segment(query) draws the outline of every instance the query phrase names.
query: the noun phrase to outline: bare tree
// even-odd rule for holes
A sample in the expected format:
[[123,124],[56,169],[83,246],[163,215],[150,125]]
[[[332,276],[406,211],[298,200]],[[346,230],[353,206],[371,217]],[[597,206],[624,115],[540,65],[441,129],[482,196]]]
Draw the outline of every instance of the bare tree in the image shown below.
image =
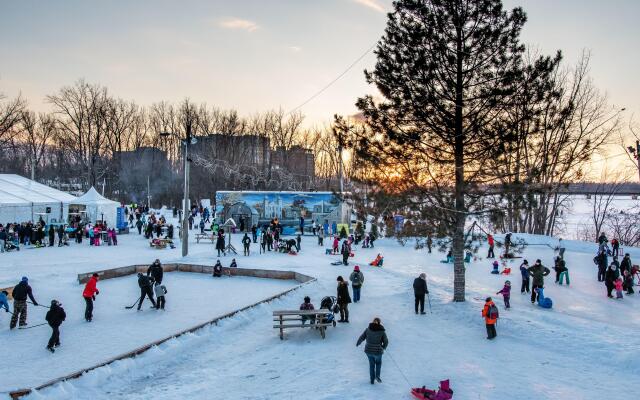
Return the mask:
[[[591,195],[590,203],[591,207],[591,216],[593,223],[594,233],[593,240],[597,242],[599,237],[603,230],[603,228],[609,219],[613,204],[616,196],[620,192],[621,186],[629,180],[621,173],[610,174],[606,168],[602,170],[600,182],[595,186],[595,190]],[[605,180],[609,178],[609,183]],[[611,180],[612,175],[614,179]]]
[[0,92],[0,150],[2,150],[6,144],[11,141],[17,132],[14,128],[20,121],[22,111],[26,109],[26,102],[23,98],[19,96],[15,99],[7,101],[3,101],[7,98]]
[[21,111],[20,128],[20,133],[19,138],[26,145],[29,162],[30,171],[32,180],[36,180],[36,173],[38,168],[41,164],[43,157],[46,153],[47,148],[57,131],[57,124],[54,116],[50,114],[41,114],[37,116],[33,111]]

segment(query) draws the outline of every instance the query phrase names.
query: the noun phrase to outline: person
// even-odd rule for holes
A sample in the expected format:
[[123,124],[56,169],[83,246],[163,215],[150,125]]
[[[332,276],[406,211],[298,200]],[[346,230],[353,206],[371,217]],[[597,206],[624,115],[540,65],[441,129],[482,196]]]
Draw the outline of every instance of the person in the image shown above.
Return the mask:
[[142,234],[142,230],[143,224],[141,220],[139,218],[136,222],[136,227],[138,231],[139,236],[140,235]]
[[156,309],[160,309],[164,310],[165,304],[165,296],[168,292],[165,286],[160,284],[161,283],[156,282],[154,288],[154,290],[156,298],[156,305],[157,303]]
[[342,256],[343,260],[343,265],[348,265],[348,260],[350,253],[350,246],[347,240],[344,240],[342,244],[341,251]]
[[544,276],[550,275],[550,270],[541,264],[541,260],[537,259],[534,265],[527,269],[531,277],[533,277],[532,283],[531,298],[531,303],[534,304],[537,298],[537,293],[536,288],[544,288]]
[[570,285],[570,281],[568,272],[568,268],[566,266],[566,261],[558,256],[556,264],[557,282],[561,286],[565,280],[567,285]]
[[496,259],[492,264],[493,270],[492,268],[491,274],[500,274],[499,267],[499,263]]
[[616,292],[616,298],[618,299],[622,299],[623,297],[623,292],[622,294],[623,286],[623,280],[619,277],[614,281],[614,285]]
[[381,322],[380,318],[375,317],[359,338],[356,344],[356,348],[364,341],[366,341],[364,351],[369,361],[370,383],[373,385],[375,381],[382,383],[380,376],[381,372],[382,356],[388,345],[388,340],[385,329]]
[[486,328],[487,334],[487,340],[493,340],[497,335],[495,325],[497,321],[498,315],[498,311],[491,297],[487,297],[482,311],[482,315],[485,319]]
[[625,270],[631,272],[632,263],[631,262],[629,253],[625,253],[625,254],[620,264],[620,270],[623,275],[625,274]]
[[521,294],[525,294],[525,290],[528,294],[530,291],[529,286],[530,280],[530,276],[528,270],[529,265],[528,264],[528,260],[525,259],[521,265],[520,268],[521,275],[522,277]]
[[505,252],[504,254],[505,258],[513,258],[513,254],[512,256],[509,252],[511,244],[511,240],[512,232],[511,234],[510,232],[505,235],[504,243],[505,247]]
[[415,312],[417,315],[419,311],[422,316],[426,314],[424,310],[425,295],[429,293],[426,280],[426,273],[422,273],[414,280],[413,285],[415,301]]
[[[608,268],[605,273],[605,280],[604,278],[606,289],[607,287],[607,297],[609,298],[613,298],[612,294],[611,293],[614,288],[615,285],[616,275],[615,267],[612,263]],[[15,310],[15,305],[14,308]]]
[[490,233],[487,237],[489,248],[487,258],[495,258],[494,249],[494,239],[492,235]]
[[159,259],[156,259],[149,267],[147,270],[147,276],[151,276],[156,283],[160,283],[161,285],[163,278],[163,269]]
[[510,308],[510,298],[511,282],[508,280],[506,280],[504,285],[502,289],[495,294],[502,294],[506,310]]
[[300,219],[300,234],[303,235],[304,235],[304,232],[305,220],[303,216],[301,216]]
[[247,233],[245,233],[243,239],[242,237],[242,242],[244,249],[244,254],[245,256],[249,256],[250,255],[250,251],[249,248],[251,243],[251,239],[249,237]]
[[337,287],[337,303],[339,307],[340,317],[339,322],[349,323],[349,317],[348,304],[352,302],[349,292],[348,287],[348,283],[344,281],[343,276],[338,276],[337,279],[338,284]]
[[238,267],[236,261],[235,257],[234,259],[233,257],[231,264],[230,263],[230,268],[236,268]]
[[559,283],[560,275],[560,274],[564,269],[565,261],[563,260],[558,256],[554,258],[554,271],[556,272],[555,283]]
[[317,231],[318,243],[319,246],[323,246],[324,236],[324,230],[322,227],[318,227]]
[[54,347],[60,347],[60,335],[59,328],[62,323],[66,318],[66,314],[63,308],[61,303],[56,300],[52,300],[50,308],[46,314],[45,318],[47,322],[52,329],[52,333],[47,345],[47,349],[54,354],[55,350]]
[[143,275],[142,273],[138,273],[138,283],[140,290],[141,295],[138,304],[137,311],[141,310],[142,304],[146,296],[148,297],[152,304],[155,309],[156,307],[156,303],[153,297],[152,283],[151,279],[147,276]]
[[357,264],[354,269],[349,278],[350,279],[353,292],[353,302],[356,303],[360,301],[361,288],[364,281],[364,276]]
[[200,223],[199,221],[200,233],[203,234],[204,234],[204,230],[205,226],[204,218],[201,218]]
[[83,294],[82,294],[86,304],[85,311],[85,319],[88,323],[92,321],[93,303],[96,297],[95,296],[99,294],[99,290],[97,288],[97,282],[100,276],[95,272],[87,282],[84,289]]
[[193,214],[190,214],[188,218],[189,230],[193,230],[194,218]]
[[5,251],[7,237],[7,233],[2,225],[0,223],[0,253],[4,253]]
[[220,257],[220,253],[222,252],[223,256],[226,256],[225,249],[225,245],[224,230],[219,228],[218,235],[216,242],[216,249],[218,253],[218,257]]
[[297,235],[296,238],[296,248],[297,252],[300,252],[301,246],[301,235]]
[[213,277],[221,277],[222,275],[222,268],[223,268],[221,263],[220,260],[217,260],[217,261],[213,268]]
[[598,269],[598,281],[601,282],[605,280],[605,275],[607,267],[608,262],[606,250],[602,249],[600,249],[595,259],[596,263],[597,261]]
[[261,253],[266,253],[267,237],[267,235],[266,231],[263,230],[261,236],[260,243],[260,247]]
[[614,238],[611,241],[612,251],[612,255],[613,257],[617,257],[619,254],[619,243],[618,239]]
[[53,247],[55,240],[55,229],[53,225],[50,225],[49,228],[48,233],[49,247]]
[[624,277],[623,284],[623,289],[625,289],[627,295],[634,294],[633,285],[634,284],[633,280],[633,276],[631,272],[632,271],[627,270],[623,273]]
[[378,253],[375,259],[369,265],[373,266],[382,267],[383,265],[384,260],[383,256],[379,253]]
[[25,275],[18,284],[13,288],[12,294],[14,301],[13,309],[14,309],[13,315],[10,322],[10,329],[14,329],[19,320],[19,327],[27,326],[27,316],[28,312],[27,301],[28,297],[34,305],[38,307],[38,303],[34,298],[31,286],[28,283],[28,279]]
[[[303,311],[315,310],[314,306],[311,302],[311,300],[309,296],[305,296],[303,301],[304,301],[300,306],[300,310]],[[302,324],[304,325],[307,320],[311,320],[310,321],[311,324],[315,324],[315,316],[311,315],[302,315]]]
[[4,290],[0,292],[0,309],[4,308],[5,310],[5,312],[10,313],[10,310],[8,300],[8,292],[5,290]]
[[64,225],[60,225],[58,228],[57,235],[58,233],[58,247],[62,247],[64,244],[64,238],[65,230]]
[[254,244],[258,243],[257,242],[258,232],[258,230],[255,224],[253,224],[251,228],[252,238]]
[[333,254],[338,254],[339,252],[339,240],[337,236],[334,236],[333,244],[332,249]]

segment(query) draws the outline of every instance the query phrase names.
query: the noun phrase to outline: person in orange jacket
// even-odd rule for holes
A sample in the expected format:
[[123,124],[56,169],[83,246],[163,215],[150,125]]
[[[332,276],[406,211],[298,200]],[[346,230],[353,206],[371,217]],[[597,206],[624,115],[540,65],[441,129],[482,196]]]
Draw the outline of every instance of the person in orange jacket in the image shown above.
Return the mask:
[[99,275],[96,273],[94,273],[85,286],[83,293],[83,297],[86,303],[85,314],[85,320],[90,323],[92,319],[93,306],[93,302],[95,301],[95,296],[100,293],[97,287],[97,283]]
[[487,339],[492,340],[497,336],[495,325],[497,321],[498,317],[498,310],[491,297],[487,297],[485,304],[482,311],[482,315],[485,319],[487,334]]

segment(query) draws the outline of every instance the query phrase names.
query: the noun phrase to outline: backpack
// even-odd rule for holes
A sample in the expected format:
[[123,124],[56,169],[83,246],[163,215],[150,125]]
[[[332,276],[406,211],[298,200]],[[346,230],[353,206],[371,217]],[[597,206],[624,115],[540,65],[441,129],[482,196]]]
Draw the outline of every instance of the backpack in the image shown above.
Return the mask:
[[487,317],[490,319],[498,319],[499,317],[499,311],[496,305],[495,304],[491,304],[488,309],[487,313]]

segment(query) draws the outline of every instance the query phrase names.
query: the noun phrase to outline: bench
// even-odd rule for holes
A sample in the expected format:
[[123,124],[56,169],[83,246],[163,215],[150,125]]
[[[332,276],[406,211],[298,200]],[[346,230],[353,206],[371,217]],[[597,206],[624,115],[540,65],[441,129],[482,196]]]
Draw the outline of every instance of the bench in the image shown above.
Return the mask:
[[[318,310],[292,310],[274,311],[273,314],[274,328],[280,330],[280,339],[284,341],[284,329],[295,328],[311,328],[318,329],[322,338],[324,339],[326,328],[335,324],[331,322],[322,322],[327,314],[333,314],[329,309],[320,309]],[[314,323],[308,319],[303,323],[303,316],[311,316]]]
[[196,241],[198,244],[200,240],[210,240],[213,244],[215,239],[213,234],[210,235],[201,233],[197,233],[196,236]]

